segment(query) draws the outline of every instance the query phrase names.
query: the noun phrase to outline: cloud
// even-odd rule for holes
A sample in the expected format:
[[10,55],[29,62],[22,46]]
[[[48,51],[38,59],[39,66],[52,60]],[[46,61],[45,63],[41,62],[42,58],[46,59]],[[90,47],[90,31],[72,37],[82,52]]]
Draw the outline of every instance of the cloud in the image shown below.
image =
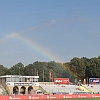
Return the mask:
[[56,20],[51,20],[51,22],[52,24],[56,22]]
[[57,21],[55,20],[51,20],[49,21],[48,21],[42,24],[38,25],[38,27],[47,27],[55,23]]
[[31,28],[24,30],[20,32],[14,32],[10,34],[9,34],[5,37],[9,38],[13,38],[19,36],[17,35],[21,35],[25,33],[35,29],[37,27],[31,27]]
[[53,20],[49,21],[45,23],[35,26],[32,27],[25,30],[23,30],[19,32],[13,32],[7,35],[6,36],[6,37],[1,40],[5,40],[4,39],[14,38],[18,36],[26,33],[27,32],[33,31],[35,29],[41,27],[46,27],[55,23],[56,21],[57,20]]
[[9,38],[13,38],[17,36],[19,34],[15,33],[10,33],[12,34],[8,34],[7,37]]

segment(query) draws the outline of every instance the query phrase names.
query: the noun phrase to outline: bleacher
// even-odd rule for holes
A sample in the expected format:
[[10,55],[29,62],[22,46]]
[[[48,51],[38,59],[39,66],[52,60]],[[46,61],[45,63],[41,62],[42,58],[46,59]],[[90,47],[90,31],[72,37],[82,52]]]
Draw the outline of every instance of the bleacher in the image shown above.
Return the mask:
[[80,87],[76,85],[60,85],[56,84],[58,85],[54,84],[40,84],[40,85],[46,92],[51,93],[68,93],[81,92],[81,91],[76,88]]
[[2,95],[3,91],[0,87],[0,95]]
[[82,85],[85,87],[89,90],[90,90],[95,93],[96,93],[100,92],[100,85],[98,84],[94,84],[96,85]]
[[[45,91],[49,93],[77,93],[86,92],[79,87],[81,86],[73,85],[65,85],[51,84],[40,84],[40,85],[43,89]],[[100,93],[100,85],[81,85],[84,86],[86,88],[92,92],[90,93]]]

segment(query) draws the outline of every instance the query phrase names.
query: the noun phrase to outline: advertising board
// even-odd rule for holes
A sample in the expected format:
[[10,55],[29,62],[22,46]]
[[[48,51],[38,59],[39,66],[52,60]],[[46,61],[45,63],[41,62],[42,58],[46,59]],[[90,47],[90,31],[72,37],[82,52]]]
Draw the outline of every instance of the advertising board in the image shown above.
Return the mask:
[[54,78],[54,84],[69,84],[70,82],[69,83],[69,78]]
[[45,94],[41,95],[9,95],[11,96],[0,95],[0,100],[40,100],[38,99],[43,100],[56,100],[57,98],[57,100],[61,98],[63,99],[68,98],[92,98],[90,99],[95,98],[97,98],[99,100],[100,96],[100,94],[59,94],[51,95],[53,94],[49,95],[43,95]]
[[100,84],[100,78],[91,78],[89,79],[90,83],[91,84]]

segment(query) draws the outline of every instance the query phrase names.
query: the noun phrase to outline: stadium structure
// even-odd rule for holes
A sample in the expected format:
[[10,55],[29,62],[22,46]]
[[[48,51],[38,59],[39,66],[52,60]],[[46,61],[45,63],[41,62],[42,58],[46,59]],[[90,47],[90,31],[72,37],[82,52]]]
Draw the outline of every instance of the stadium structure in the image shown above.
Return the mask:
[[6,75],[4,76],[0,76],[0,86],[1,90],[0,93],[3,94],[1,93],[5,94],[7,92],[9,94],[30,94],[34,88],[34,90],[37,90],[39,87],[39,81],[38,83],[39,76],[28,76],[14,75]]
[[[39,76],[30,76],[14,75],[7,75],[3,76],[0,76],[0,95],[2,95],[4,96],[0,96],[0,99],[6,98],[8,100],[12,99],[25,98],[23,99],[27,98],[27,100],[30,99],[39,99],[39,98],[41,99],[46,98],[44,99],[53,98],[81,98],[85,97],[89,98],[96,97],[100,97],[100,79],[98,78],[90,78],[89,84],[83,84],[80,82],[77,84],[72,84],[69,79],[70,78],[54,78],[54,82],[39,82],[38,79],[39,81]],[[9,96],[4,97],[5,94]],[[15,97],[16,95],[16,98]]]

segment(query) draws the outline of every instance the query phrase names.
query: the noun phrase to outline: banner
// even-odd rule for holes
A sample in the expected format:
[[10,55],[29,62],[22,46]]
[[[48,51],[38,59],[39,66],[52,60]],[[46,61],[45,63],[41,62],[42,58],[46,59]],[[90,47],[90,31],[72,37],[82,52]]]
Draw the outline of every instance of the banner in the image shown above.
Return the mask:
[[51,99],[56,100],[57,98],[57,100],[61,98],[63,99],[64,98],[92,98],[90,99],[94,98],[98,98],[98,100],[99,100],[100,96],[100,94],[56,94],[52,95],[54,94],[47,95],[41,94],[37,94],[35,95],[11,95],[7,96],[3,95],[0,96],[0,100],[34,100],[41,99],[39,100],[43,99],[42,100],[46,99],[51,100],[49,99],[53,100]]
[[90,83],[91,84],[100,84],[100,78],[91,78],[89,79]]
[[49,79],[52,80],[52,75],[51,71],[49,72],[50,76]]
[[36,76],[38,76],[38,70],[36,70]]
[[54,84],[69,84],[70,82],[69,83],[69,78],[54,78]]

